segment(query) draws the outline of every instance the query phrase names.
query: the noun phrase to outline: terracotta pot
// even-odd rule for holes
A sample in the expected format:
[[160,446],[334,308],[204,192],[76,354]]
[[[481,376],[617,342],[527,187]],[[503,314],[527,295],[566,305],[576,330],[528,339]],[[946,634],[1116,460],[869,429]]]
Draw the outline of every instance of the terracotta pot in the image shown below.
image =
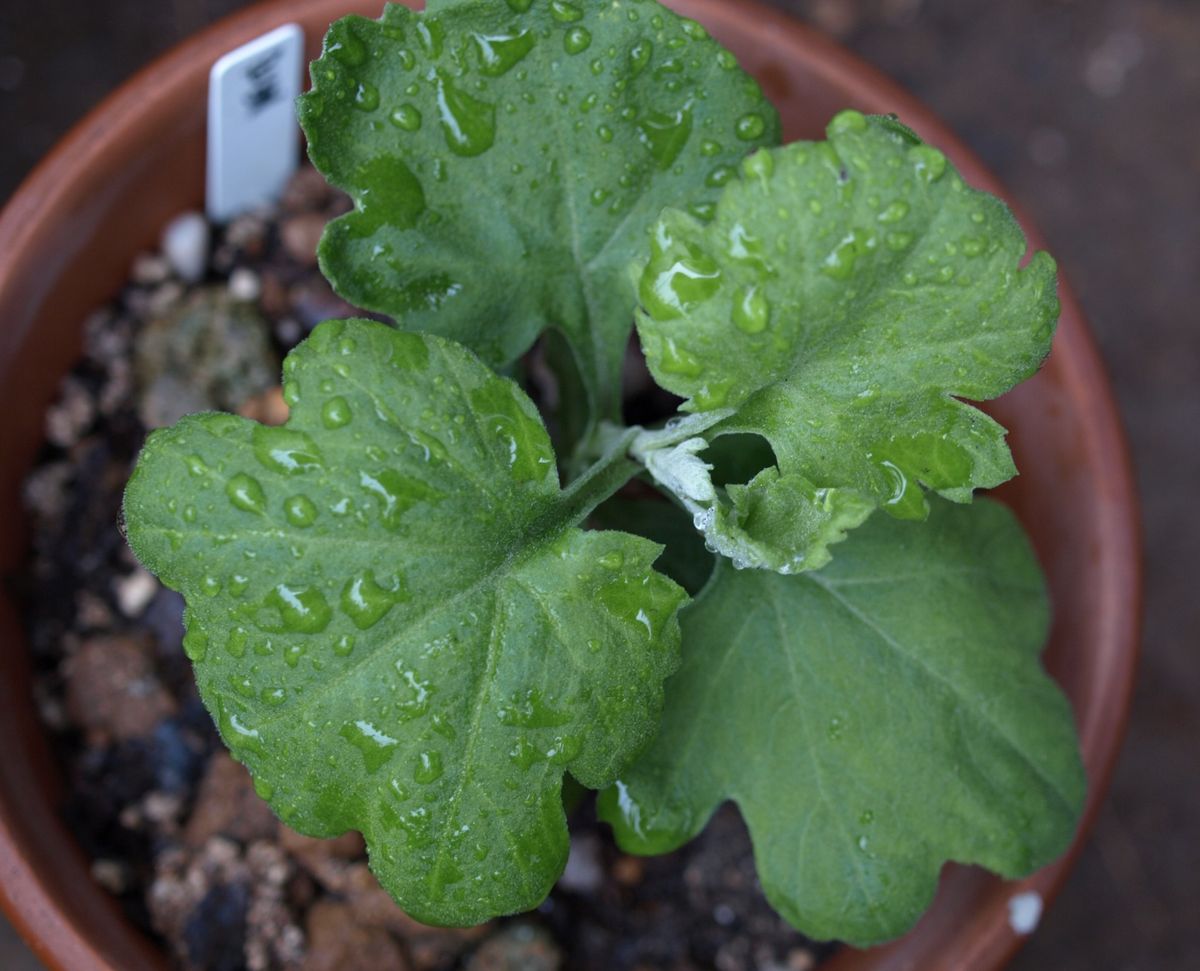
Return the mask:
[[[349,11],[378,16],[382,0],[277,0],[225,20],[146,69],[104,102],[47,157],[0,216],[0,470],[0,567],[7,576],[22,568],[26,545],[18,490],[42,437],[42,416],[61,378],[80,353],[82,321],[117,292],[135,253],[153,243],[167,218],[201,203],[206,78],[218,55],[289,19],[304,25],[313,57],[329,21]],[[1063,316],[1052,356],[1042,372],[991,408],[1008,428],[1021,475],[1001,492],[1030,530],[1051,586],[1055,618],[1047,663],[1074,703],[1091,783],[1084,832],[1094,816],[1122,737],[1138,647],[1140,566],[1136,503],[1128,457],[1109,387],[1076,299],[1063,284]],[[0,594],[0,736],[8,741],[0,767],[0,901],[43,962],[62,971],[138,971],[165,967],[161,953],[126,921],[110,896],[90,878],[87,862],[58,814],[62,784],[32,706],[26,648],[16,605]],[[972,154],[922,105],[878,73],[808,28],[766,8],[717,0],[675,0],[672,6],[704,23],[741,58],[782,112],[787,139],[822,137],[824,123],[840,107],[895,113],[947,153],[970,183],[1003,195],[1003,190]],[[1066,858],[1019,884],[1005,883],[974,869],[948,867],[935,905],[911,934],[889,947],[837,955],[825,971],[984,971],[1000,967],[1021,943],[1008,924],[1007,901],[1022,889],[1053,897],[1080,847],[1083,832]],[[1035,229],[1023,222],[1036,247],[1043,245]]]

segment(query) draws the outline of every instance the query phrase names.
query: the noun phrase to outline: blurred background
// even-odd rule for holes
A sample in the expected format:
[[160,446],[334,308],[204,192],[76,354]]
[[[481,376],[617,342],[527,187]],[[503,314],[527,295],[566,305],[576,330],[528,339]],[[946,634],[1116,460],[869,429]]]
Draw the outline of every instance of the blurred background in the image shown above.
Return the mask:
[[[1143,499],[1146,551],[1145,647],[1128,740],[1090,844],[1063,893],[1017,961],[1015,971],[1183,971],[1200,967],[1200,600],[1195,592],[1200,542],[1197,490],[1200,486],[1200,2],[1184,0],[769,0],[836,38],[930,104],[994,170],[1044,232],[1066,276],[1078,291],[1109,368],[1131,440]],[[37,160],[99,99],[156,54],[218,17],[247,5],[246,0],[63,0],[0,0],[0,201],[7,199]],[[0,919],[0,968],[16,971],[39,967]]]

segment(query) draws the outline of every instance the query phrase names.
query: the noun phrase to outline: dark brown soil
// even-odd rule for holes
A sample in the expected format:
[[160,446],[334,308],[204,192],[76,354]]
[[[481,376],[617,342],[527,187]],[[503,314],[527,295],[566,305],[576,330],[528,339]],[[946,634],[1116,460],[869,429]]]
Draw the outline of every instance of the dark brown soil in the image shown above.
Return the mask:
[[564,878],[537,912],[468,931],[422,927],[399,911],[370,875],[357,833],[330,841],[311,840],[287,830],[255,795],[246,771],[226,754],[197,695],[181,644],[183,602],[134,563],[119,530],[120,499],[129,470],[149,426],[173,421],[183,409],[232,408],[264,421],[279,420],[287,413],[270,381],[284,353],[322,319],[351,312],[317,275],[313,250],[323,222],[346,206],[310,169],[296,178],[279,212],[242,217],[214,237],[203,280],[186,286],[159,253],[139,258],[122,297],[88,321],[86,355],[63,383],[59,400],[47,415],[47,444],[25,490],[35,538],[25,597],[39,708],[57,744],[70,795],[63,811],[93,863],[93,877],[118,897],[135,923],[163,940],[179,967],[222,971],[288,969],[307,971],[557,971],[805,971],[826,954],[786,926],[761,898],[744,826],[733,808],[721,810],[701,837],[675,854],[649,860],[621,855],[585,797],[572,815],[572,851]]

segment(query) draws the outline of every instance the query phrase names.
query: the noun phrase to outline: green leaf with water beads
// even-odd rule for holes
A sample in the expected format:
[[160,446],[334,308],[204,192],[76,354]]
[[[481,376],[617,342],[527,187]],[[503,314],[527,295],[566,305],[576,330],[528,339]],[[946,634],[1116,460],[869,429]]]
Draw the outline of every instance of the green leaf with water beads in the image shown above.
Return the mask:
[[[740,178],[726,187],[714,219],[704,224],[679,211],[667,211],[657,225],[650,258],[642,270],[637,325],[652,372],[662,386],[689,399],[683,410],[728,416],[706,432],[707,437],[736,432],[763,435],[779,462],[746,485],[704,498],[694,511],[711,544],[744,565],[787,571],[819,568],[829,557],[828,547],[879,506],[899,518],[924,518],[928,507],[922,486],[956,502],[968,502],[974,489],[998,485],[1015,473],[1001,426],[962,400],[991,400],[1034,372],[1048,352],[1058,311],[1054,261],[1042,252],[1019,270],[1027,243],[1007,207],[993,196],[967,187],[943,155],[894,121],[846,111],[832,120],[826,142],[801,142],[747,158]],[[688,456],[678,451],[659,460],[679,467]]]
[[789,922],[811,937],[868,945],[896,937],[912,925],[930,902],[944,861],[977,863],[1008,877],[1022,876],[1057,857],[1068,845],[1080,815],[1085,787],[1070,707],[1038,662],[1048,623],[1042,578],[1018,524],[1006,509],[987,500],[960,507],[935,499],[928,522],[919,526],[879,515],[852,535],[826,570],[790,576],[722,568],[682,619],[686,650],[680,672],[669,681],[663,727],[650,748],[601,800],[601,811],[628,852],[667,852],[694,836],[721,802],[732,798],[743,812],[753,840],[759,876],[770,902]]
[[259,791],[288,824],[315,837],[362,830],[379,880],[411,915],[428,923],[467,924],[537,905],[562,870],[569,845],[560,792],[565,771],[593,789],[608,784],[657,729],[665,679],[677,666],[681,589],[651,568],[662,547],[622,532],[584,532],[575,525],[637,470],[624,457],[628,436],[617,436],[606,457],[567,491],[560,491],[550,441],[533,404],[511,381],[498,377],[458,344],[365,321],[323,323],[286,361],[284,394],[292,413],[286,426],[271,429],[230,415],[200,414],[151,435],[128,486],[125,505],[129,542],[141,561],[187,599],[187,647],[202,696],[233,753],[250,767]]
[[392,315],[404,329],[436,332],[466,343],[494,366],[513,361],[548,327],[565,334],[577,360],[594,416],[619,420],[621,369],[637,297],[627,267],[645,248],[648,229],[667,204],[707,217],[739,160],[755,147],[778,143],[778,118],[756,84],[700,26],[649,0],[594,3],[577,0],[432,0],[423,14],[390,4],[379,22],[351,16],[335,23],[312,70],[314,89],[300,101],[300,115],[316,167],[353,197],[357,209],[329,226],[320,248],[322,268],[339,293],[358,305]]

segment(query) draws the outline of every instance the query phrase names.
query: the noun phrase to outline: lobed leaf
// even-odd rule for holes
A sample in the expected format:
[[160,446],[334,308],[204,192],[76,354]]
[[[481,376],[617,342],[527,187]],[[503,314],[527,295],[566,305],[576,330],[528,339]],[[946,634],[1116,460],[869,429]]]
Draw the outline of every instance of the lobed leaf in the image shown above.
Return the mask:
[[617,463],[561,493],[549,439],[533,404],[512,382],[496,376],[464,348],[436,337],[403,333],[368,320],[324,323],[285,362],[285,397],[293,410],[286,426],[272,429],[229,415],[195,415],[151,436],[126,489],[128,538],[139,560],[187,598],[186,643],[202,696],[229,747],[252,771],[259,792],[288,824],[313,836],[332,836],[351,828],[364,832],[374,872],[406,911],[428,923],[468,924],[539,904],[565,864],[568,839],[560,792],[565,771],[593,789],[608,784],[658,727],[663,681],[677,666],[681,589],[651,568],[662,547],[625,533],[581,531],[574,525],[635,470]]
[[699,413],[731,412],[707,437],[731,433],[762,434],[771,444],[779,466],[702,504],[702,524],[712,545],[745,564],[787,572],[821,567],[829,559],[828,547],[879,507],[900,518],[924,518],[928,509],[922,486],[958,503],[969,501],[973,489],[997,486],[1015,473],[1001,426],[963,401],[992,399],[1033,373],[1048,352],[1058,310],[1053,259],[1040,252],[1021,270],[1026,241],[1008,209],[996,198],[968,187],[941,153],[897,123],[847,110],[830,122],[827,142],[800,142],[747,158],[742,177],[726,186],[714,219],[705,224],[680,211],[666,211],[656,227],[651,257],[642,270],[637,325],[652,373],[662,386],[688,399],[682,408]]
[[355,200],[355,211],[329,225],[320,248],[322,270],[341,294],[358,305],[392,315],[405,329],[437,332],[465,343],[495,366],[513,361],[548,327],[560,331],[571,345],[595,416],[619,420],[621,367],[637,302],[627,265],[644,249],[648,228],[667,204],[707,217],[736,164],[752,148],[778,142],[779,120],[755,83],[701,27],[648,0],[596,3],[567,0],[431,0],[424,14],[390,3],[379,21],[350,16],[334,24],[312,69],[314,88],[299,105],[313,163]]
[[668,683],[663,727],[647,752],[601,798],[601,815],[613,825],[620,843],[628,852],[664,853],[696,835],[722,800],[735,799],[750,828],[760,879],[770,902],[789,922],[811,937],[869,945],[897,936],[913,924],[929,903],[945,860],[980,864],[1008,877],[1021,876],[1051,861],[1068,846],[1081,812],[1085,786],[1069,704],[1038,663],[1048,618],[1043,582],[1021,529],[1007,509],[985,500],[962,508],[936,500],[923,527],[878,516],[853,534],[826,570],[790,576],[722,568],[681,619],[686,645],[682,668]]

